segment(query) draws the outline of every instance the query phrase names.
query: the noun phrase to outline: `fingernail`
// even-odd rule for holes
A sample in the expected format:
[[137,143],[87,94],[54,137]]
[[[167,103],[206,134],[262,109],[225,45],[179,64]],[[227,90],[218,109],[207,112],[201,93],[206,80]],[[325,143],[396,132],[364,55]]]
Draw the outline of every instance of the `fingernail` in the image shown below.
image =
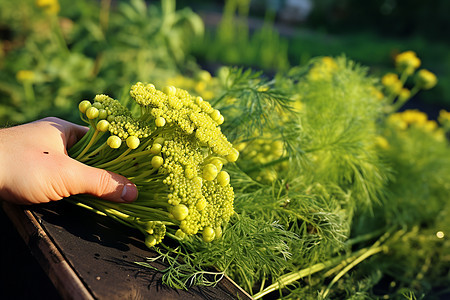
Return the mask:
[[136,200],[138,195],[138,193],[137,189],[135,185],[131,183],[126,183],[128,184],[124,185],[121,196],[121,199],[126,202],[131,202]]

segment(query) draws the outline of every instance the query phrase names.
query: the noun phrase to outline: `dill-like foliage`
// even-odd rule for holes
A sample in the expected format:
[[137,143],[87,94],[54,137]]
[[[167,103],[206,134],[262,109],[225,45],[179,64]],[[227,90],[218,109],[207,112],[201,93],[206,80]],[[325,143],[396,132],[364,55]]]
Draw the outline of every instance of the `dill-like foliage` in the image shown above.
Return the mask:
[[[398,126],[385,111],[386,104],[377,91],[377,80],[368,75],[368,70],[344,57],[335,58],[314,58],[307,66],[295,68],[269,79],[259,72],[240,69],[227,69],[221,72],[222,90],[212,102],[225,118],[222,130],[240,152],[239,161],[227,166],[235,194],[234,206],[236,214],[224,230],[222,238],[205,245],[195,238],[182,241],[178,250],[160,249],[162,257],[173,264],[163,271],[168,284],[185,287],[191,284],[211,284],[224,273],[257,299],[278,297],[289,299],[378,299],[386,295],[399,298],[433,294],[432,286],[445,287],[450,280],[448,276],[450,245],[446,233],[450,232],[448,196],[450,191],[450,147],[442,133],[433,126]],[[209,273],[212,267],[217,268],[219,273]],[[439,263],[444,268],[432,268]]]
[[222,70],[222,79],[223,93],[216,100],[212,101],[212,105],[218,108],[226,118],[226,122],[222,126],[223,131],[227,133],[227,138],[232,141],[240,140],[244,140],[256,134],[262,134],[267,128],[276,127],[279,116],[278,111],[290,111],[290,105],[291,101],[284,90],[273,88],[274,82],[263,76],[261,72],[257,72],[250,69],[245,70],[241,68],[231,68]]

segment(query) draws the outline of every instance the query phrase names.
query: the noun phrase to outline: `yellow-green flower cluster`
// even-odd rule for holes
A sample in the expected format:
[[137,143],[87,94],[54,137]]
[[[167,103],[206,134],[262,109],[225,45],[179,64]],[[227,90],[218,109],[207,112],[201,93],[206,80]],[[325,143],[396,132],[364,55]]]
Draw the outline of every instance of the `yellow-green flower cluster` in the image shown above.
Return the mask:
[[29,70],[19,70],[16,74],[16,79],[20,82],[32,82],[35,77],[35,75],[33,71]]
[[197,73],[193,78],[180,75],[170,78],[166,80],[166,84],[170,86],[176,86],[183,89],[187,90],[192,93],[196,95],[200,96],[205,100],[209,101],[213,98],[215,94],[214,92],[217,88],[219,83],[217,78],[212,77],[208,71],[203,70]]
[[437,78],[435,74],[427,70],[423,69],[419,70],[415,78],[417,86],[422,89],[430,89],[434,87],[437,83]]
[[185,134],[190,134],[195,133],[195,135],[202,145],[206,145],[215,153],[220,156],[226,157],[228,161],[236,161],[238,154],[221,131],[219,126],[224,122],[224,117],[207,102],[200,97],[191,96],[187,91],[170,86],[165,87],[162,92],[158,90],[151,84],[144,84],[140,82],[132,86],[130,94],[142,108],[143,114],[141,118],[145,120],[154,119],[157,127],[170,126],[176,126],[183,130]]
[[381,82],[386,89],[387,89],[388,93],[391,93],[397,95],[402,91],[403,85],[399,78],[397,74],[393,73],[387,73],[382,77]]
[[326,56],[324,57],[323,57],[318,61],[314,63],[308,74],[308,78],[311,80],[322,80],[331,78],[332,74],[338,70],[338,66],[336,62],[332,57]]
[[[221,132],[220,126],[224,121],[223,116],[207,102],[201,98],[192,96],[185,90],[169,86],[159,90],[152,84],[138,83],[132,86],[130,93],[135,102],[140,106],[141,112],[140,116],[135,116],[117,101],[105,95],[97,95],[92,103],[86,100],[80,103],[79,108],[83,119],[90,124],[90,130],[82,140],[70,150],[70,155],[87,164],[119,173],[133,181],[139,189],[139,198],[132,204],[118,204],[114,209],[115,216],[146,234],[146,244],[150,246],[157,245],[166,234],[178,239],[186,235],[192,235],[201,232],[204,241],[211,241],[221,236],[221,228],[229,219],[234,212],[233,206],[234,196],[229,174],[223,168],[224,164],[236,161],[239,153]],[[111,214],[112,208],[108,205],[108,214]]]
[[[246,161],[250,161],[256,165],[262,166],[277,160],[281,158],[285,152],[283,142],[279,140],[274,140],[265,135],[264,137],[247,142],[243,142],[236,145],[236,148],[239,150]],[[275,168],[286,168],[288,164],[287,162],[282,162],[272,168],[268,169],[264,168],[262,172],[258,172],[258,174],[255,174],[255,179],[259,181],[263,181],[272,182],[277,179],[276,175],[279,170]]]
[[160,243],[163,239],[165,235],[166,231],[166,227],[162,222],[158,221],[148,221],[144,222],[140,220],[138,222],[138,226],[147,233],[147,235],[145,239],[145,244],[149,247],[155,246],[155,245]]
[[52,15],[56,15],[59,13],[60,9],[60,5],[58,0],[36,0],[36,6],[44,10],[47,14]]
[[[397,55],[395,59],[395,64],[398,74],[394,73],[387,73],[381,78],[381,82],[384,88],[384,93],[386,96],[386,112],[390,113],[396,111],[419,91],[433,88],[437,83],[437,79],[436,75],[427,70],[423,69],[416,71],[422,63],[414,51],[406,51]],[[405,86],[409,77],[414,76],[414,85],[410,90]]]
[[395,59],[395,65],[398,71],[401,73],[405,72],[408,75],[412,75],[419,66],[420,66],[421,62],[414,51],[406,51],[397,55]]
[[439,114],[438,121],[442,124],[449,122],[450,122],[450,112],[449,112],[445,110],[440,110]]
[[446,132],[450,132],[450,112],[449,112],[445,110],[440,110],[438,118],[438,121]]
[[417,129],[422,130],[433,135],[436,139],[440,140],[444,140],[444,133],[440,127],[438,126],[437,122],[433,120],[429,120],[427,114],[416,109],[408,110],[403,112],[395,113],[389,116],[388,121],[390,124],[401,130],[405,130],[412,127]]

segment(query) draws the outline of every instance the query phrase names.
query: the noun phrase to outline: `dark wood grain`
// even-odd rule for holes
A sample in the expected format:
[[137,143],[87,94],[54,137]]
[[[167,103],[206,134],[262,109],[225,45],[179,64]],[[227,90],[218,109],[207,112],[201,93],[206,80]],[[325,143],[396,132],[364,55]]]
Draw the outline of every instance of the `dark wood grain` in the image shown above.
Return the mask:
[[[251,299],[244,291],[228,278],[224,278],[216,287],[193,287],[187,291],[170,288],[161,284],[161,274],[156,271],[138,266],[134,262],[143,261],[147,258],[156,255],[143,244],[139,231],[134,231],[111,220],[65,202],[61,201],[54,203],[24,208],[8,204],[4,208],[18,229],[25,241],[33,252],[39,252],[38,260],[64,298],[85,299],[233,299]],[[156,262],[155,267],[159,268],[164,267]]]

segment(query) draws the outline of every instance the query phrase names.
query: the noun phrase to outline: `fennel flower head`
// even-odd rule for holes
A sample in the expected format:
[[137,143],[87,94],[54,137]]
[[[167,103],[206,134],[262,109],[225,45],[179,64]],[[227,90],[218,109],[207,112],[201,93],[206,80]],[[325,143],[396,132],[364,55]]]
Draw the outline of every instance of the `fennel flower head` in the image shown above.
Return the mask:
[[310,70],[308,74],[309,79],[314,81],[315,80],[329,79],[332,75],[334,72],[338,70],[338,66],[334,58],[327,56],[321,58],[321,59],[314,63],[313,67]]
[[443,109],[441,110],[440,110],[438,118],[439,123],[443,124],[448,123],[450,124],[450,112],[447,111]]
[[16,73],[16,79],[20,82],[29,82],[33,80],[35,76],[34,72],[30,70],[21,70]]
[[427,114],[416,109],[410,109],[402,112],[396,113],[390,115],[388,121],[399,129],[404,130],[408,128],[414,128],[422,131],[433,136],[437,140],[441,141],[445,140],[445,135],[441,128],[439,128],[438,123],[433,120],[429,120]]
[[395,64],[397,69],[400,73],[404,72],[408,75],[412,75],[417,68],[421,65],[421,62],[414,51],[406,51],[397,55],[395,59]]
[[49,15],[56,15],[59,13],[60,9],[60,5],[58,0],[36,0],[36,6],[42,9]]
[[437,78],[435,74],[427,70],[423,69],[418,71],[415,80],[416,80],[416,84],[421,88],[426,90],[429,89],[433,88],[437,83]]
[[391,73],[387,73],[382,77],[381,82],[383,85],[387,90],[389,92],[397,95],[398,94],[401,92],[402,88],[402,84],[397,74]]
[[80,112],[88,119],[92,127],[98,132],[106,133],[108,137],[101,147],[93,151],[96,155],[87,154],[89,158],[83,158],[84,154],[77,158],[83,159],[86,164],[116,172],[130,179],[139,188],[139,196],[133,205],[141,208],[136,212],[134,225],[147,233],[146,243],[149,247],[160,243],[167,231],[179,238],[187,235],[202,234],[203,240],[208,242],[220,237],[223,225],[227,223],[233,213],[234,192],[230,184],[230,176],[224,169],[224,164],[237,161],[239,153],[221,132],[220,125],[225,121],[221,113],[200,97],[192,96],[185,90],[169,86],[159,90],[152,84],[138,82],[131,87],[130,94],[133,99],[140,107],[140,116],[136,116],[114,99],[106,95],[96,95],[93,104],[86,100],[81,102],[79,106]]

